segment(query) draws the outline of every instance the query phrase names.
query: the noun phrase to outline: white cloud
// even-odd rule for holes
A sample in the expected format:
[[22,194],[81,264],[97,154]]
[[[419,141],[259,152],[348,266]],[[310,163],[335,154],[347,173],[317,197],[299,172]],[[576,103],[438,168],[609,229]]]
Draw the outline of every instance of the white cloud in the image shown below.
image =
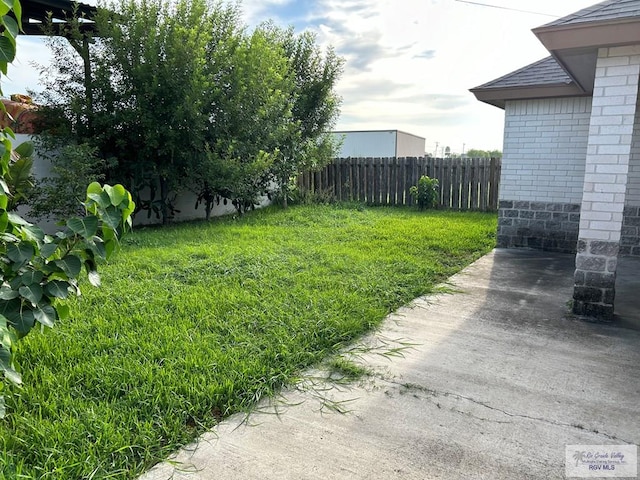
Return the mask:
[[[253,26],[270,17],[284,26],[294,24],[297,30],[311,29],[318,33],[318,40],[324,45],[333,45],[347,60],[345,72],[337,88],[343,99],[342,115],[337,126],[340,130],[357,129],[401,129],[427,138],[427,148],[432,149],[436,142],[460,152],[464,143],[467,148],[501,148],[503,115],[501,110],[478,102],[467,90],[546,56],[547,52],[530,30],[554,18],[474,5],[452,0],[243,0],[241,6],[245,22]],[[31,38],[19,38],[18,58],[2,88],[7,94],[37,87],[37,75],[30,62],[47,63],[49,54],[41,41]],[[489,3],[515,9],[530,10],[562,16],[593,4],[598,0],[539,0],[533,4],[526,0],[485,0]],[[84,1],[95,5],[95,0]]]

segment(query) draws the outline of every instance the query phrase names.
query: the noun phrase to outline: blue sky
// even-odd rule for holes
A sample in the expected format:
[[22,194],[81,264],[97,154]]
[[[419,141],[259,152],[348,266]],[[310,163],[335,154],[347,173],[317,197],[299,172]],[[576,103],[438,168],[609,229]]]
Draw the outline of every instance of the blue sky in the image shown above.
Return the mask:
[[[343,99],[340,118],[336,126],[338,130],[397,129],[425,137],[427,151],[432,153],[447,146],[455,153],[474,148],[487,149],[502,148],[504,114],[500,109],[477,102],[468,89],[484,83],[546,56],[547,52],[529,30],[593,4],[598,0],[474,0],[506,9],[471,4],[456,0],[243,0],[240,4],[249,29],[268,18],[283,26],[293,25],[298,32],[307,29],[316,32],[320,45],[332,45],[346,61],[344,74],[336,89]],[[49,54],[40,40],[33,38],[20,38],[19,56],[2,88],[6,94],[39,89],[37,72],[30,63],[47,63]],[[524,10],[537,13],[518,12],[509,9]]]

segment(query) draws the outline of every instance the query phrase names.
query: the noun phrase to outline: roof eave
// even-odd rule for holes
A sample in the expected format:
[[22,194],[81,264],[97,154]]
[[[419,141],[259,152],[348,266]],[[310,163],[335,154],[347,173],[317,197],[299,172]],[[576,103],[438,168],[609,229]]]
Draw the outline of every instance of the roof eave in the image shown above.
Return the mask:
[[523,100],[549,98],[586,96],[587,94],[577,85],[572,83],[570,84],[559,84],[543,85],[520,87],[486,88],[478,87],[470,90],[479,101],[504,109],[507,100]]
[[640,17],[598,22],[587,22],[575,24],[538,27],[532,30],[547,50],[551,52],[561,50],[587,48],[597,48],[636,44],[640,44]]

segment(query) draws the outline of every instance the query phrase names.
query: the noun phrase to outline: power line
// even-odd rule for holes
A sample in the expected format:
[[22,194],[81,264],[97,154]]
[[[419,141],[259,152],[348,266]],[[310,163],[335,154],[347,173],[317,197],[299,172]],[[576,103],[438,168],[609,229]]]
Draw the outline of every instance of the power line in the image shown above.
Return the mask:
[[466,0],[454,0],[461,3],[470,4],[480,6],[488,7],[518,12],[544,16],[557,18],[560,16],[545,13],[529,11],[496,5],[488,4],[477,2]]

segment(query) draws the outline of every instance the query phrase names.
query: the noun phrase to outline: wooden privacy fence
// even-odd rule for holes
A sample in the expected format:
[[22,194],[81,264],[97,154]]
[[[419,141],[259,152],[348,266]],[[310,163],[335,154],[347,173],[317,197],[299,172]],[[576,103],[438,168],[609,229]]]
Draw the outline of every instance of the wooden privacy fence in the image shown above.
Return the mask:
[[377,205],[412,205],[412,199],[409,193],[410,187],[418,184],[418,180],[423,174],[439,180],[439,208],[466,210],[496,211],[498,206],[498,188],[501,166],[501,159],[480,159],[458,158],[454,159],[438,158],[355,158],[337,159],[319,171],[306,172],[298,176],[298,187],[302,193],[318,193],[333,195],[338,201],[354,201]]

